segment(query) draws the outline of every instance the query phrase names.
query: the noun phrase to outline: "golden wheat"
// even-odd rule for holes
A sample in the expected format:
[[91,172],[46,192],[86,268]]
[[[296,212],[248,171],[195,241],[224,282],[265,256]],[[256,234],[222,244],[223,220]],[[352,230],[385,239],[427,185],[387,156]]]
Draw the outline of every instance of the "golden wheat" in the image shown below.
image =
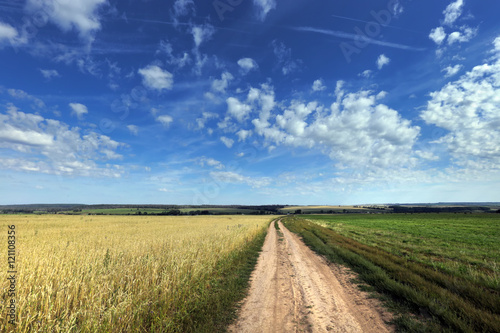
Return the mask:
[[[5,305],[8,300],[6,291],[9,283],[5,278],[1,280],[0,287],[2,291],[0,325],[0,331],[33,332],[93,332],[102,331],[127,332],[137,328],[145,321],[161,322],[164,331],[168,331],[169,319],[189,310],[183,306],[211,286],[203,284],[214,272],[219,262],[251,240],[268,225],[270,217],[252,216],[216,216],[164,217],[112,216],[6,215],[0,217],[0,224],[7,237],[7,225],[15,225],[17,234],[17,324],[15,328],[7,322]],[[8,245],[5,241],[5,255]]]

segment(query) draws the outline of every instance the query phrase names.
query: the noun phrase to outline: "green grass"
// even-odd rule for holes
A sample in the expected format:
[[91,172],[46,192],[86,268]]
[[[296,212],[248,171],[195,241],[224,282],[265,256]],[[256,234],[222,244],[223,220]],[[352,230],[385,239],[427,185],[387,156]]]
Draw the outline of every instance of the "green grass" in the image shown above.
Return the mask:
[[351,238],[364,244],[377,247],[395,255],[430,266],[442,272],[461,277],[488,288],[500,291],[500,215],[494,214],[440,214],[395,214],[320,216],[308,216],[307,218],[335,231],[341,235]]
[[[433,331],[432,327],[438,322],[442,329],[457,332],[500,332],[500,293],[497,287],[498,271],[496,267],[498,263],[499,242],[498,217],[486,214],[477,215],[441,214],[402,215],[388,215],[309,216],[307,220],[296,217],[288,217],[285,221],[287,227],[292,231],[300,234],[308,245],[332,261],[348,265],[359,274],[359,278],[404,307],[430,318],[427,325],[419,329],[411,322],[412,315],[402,312],[395,321],[401,331]],[[461,265],[467,265],[468,270],[460,270],[461,266],[447,265],[442,268],[432,263],[445,258],[452,258]],[[480,265],[473,265],[469,262],[483,263]]]

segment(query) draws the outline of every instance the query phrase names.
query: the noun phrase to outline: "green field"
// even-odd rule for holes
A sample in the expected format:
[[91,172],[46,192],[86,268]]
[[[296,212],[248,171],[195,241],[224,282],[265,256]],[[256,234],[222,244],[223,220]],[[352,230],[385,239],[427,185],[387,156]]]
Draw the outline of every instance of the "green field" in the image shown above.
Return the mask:
[[308,216],[307,218],[323,225],[343,235],[365,244],[377,247],[396,255],[427,264],[437,269],[473,280],[486,286],[500,291],[500,215],[489,214],[386,214],[384,215],[351,215],[329,216]]
[[[474,332],[500,332],[500,214],[441,214],[383,214],[369,215],[365,214],[325,215],[287,217],[285,224],[289,229],[303,236],[305,242],[318,252],[327,256],[330,260],[348,265],[360,274],[360,278],[382,293],[390,296],[419,314],[423,314],[434,322],[451,331]],[[405,323],[402,318],[400,323],[403,327]]]

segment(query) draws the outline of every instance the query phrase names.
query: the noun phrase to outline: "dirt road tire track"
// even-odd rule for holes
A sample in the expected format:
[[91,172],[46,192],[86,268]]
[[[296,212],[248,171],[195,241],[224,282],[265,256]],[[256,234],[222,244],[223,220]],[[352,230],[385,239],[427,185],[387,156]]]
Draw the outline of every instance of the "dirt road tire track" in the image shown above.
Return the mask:
[[353,276],[347,269],[331,264],[308,248],[297,236],[289,231],[279,222],[279,232],[272,221],[262,251],[255,269],[252,274],[249,294],[242,304],[237,322],[229,327],[229,331],[235,333],[246,332],[250,333],[267,332],[392,332],[394,328],[384,323],[391,318],[389,314],[383,311],[377,301],[369,297],[350,281]]

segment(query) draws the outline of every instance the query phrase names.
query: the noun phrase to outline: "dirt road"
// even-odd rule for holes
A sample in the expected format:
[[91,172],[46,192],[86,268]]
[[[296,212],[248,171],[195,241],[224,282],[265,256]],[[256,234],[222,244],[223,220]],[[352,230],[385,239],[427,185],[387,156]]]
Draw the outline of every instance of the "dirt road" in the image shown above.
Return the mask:
[[383,320],[389,320],[390,316],[381,309],[377,300],[368,298],[366,293],[362,292],[350,281],[353,275],[345,268],[330,264],[311,250],[294,234],[290,232],[279,222],[279,231],[272,222],[255,270],[252,275],[250,291],[241,308],[238,321],[229,328],[230,332],[238,333],[243,332],[354,332],[392,332],[393,328],[385,324]]

